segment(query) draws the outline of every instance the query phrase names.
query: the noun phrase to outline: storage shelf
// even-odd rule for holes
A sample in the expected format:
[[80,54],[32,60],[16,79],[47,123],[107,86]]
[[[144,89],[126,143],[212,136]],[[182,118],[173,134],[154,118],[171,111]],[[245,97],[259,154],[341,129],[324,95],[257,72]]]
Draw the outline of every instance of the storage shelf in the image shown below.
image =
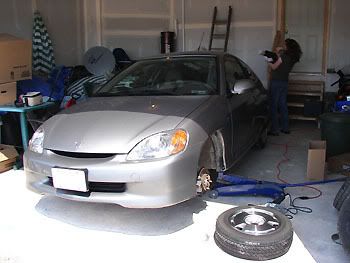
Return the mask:
[[298,107],[303,108],[304,107],[304,103],[290,102],[287,103],[288,107]]
[[297,80],[293,80],[289,82],[288,91],[288,100],[287,104],[289,109],[289,119],[300,120],[314,121],[318,121],[318,117],[310,117],[304,116],[304,112],[305,102],[309,100],[316,100],[323,101],[324,87],[324,82],[320,81]]
[[308,117],[300,115],[289,115],[289,119],[300,120],[304,120],[317,121],[318,119],[319,118],[313,117]]
[[295,91],[290,91],[289,90],[288,95],[293,95],[308,96],[317,96],[322,97],[322,93],[311,92]]

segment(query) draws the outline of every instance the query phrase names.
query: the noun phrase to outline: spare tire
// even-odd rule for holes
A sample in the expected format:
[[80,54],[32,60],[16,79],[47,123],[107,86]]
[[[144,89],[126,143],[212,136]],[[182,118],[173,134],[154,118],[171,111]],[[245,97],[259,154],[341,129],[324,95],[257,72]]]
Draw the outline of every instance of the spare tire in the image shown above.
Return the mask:
[[341,208],[345,199],[349,196],[350,196],[350,177],[346,179],[346,180],[341,187],[338,192],[333,202],[333,206],[339,211]]
[[293,229],[290,220],[283,214],[271,208],[255,206],[239,206],[226,211],[219,216],[216,223],[216,230],[214,235],[214,239],[216,243],[222,250],[231,255],[240,258],[259,261],[273,259],[284,255],[289,249],[292,243],[293,237]]
[[338,228],[339,236],[341,240],[343,246],[346,250],[350,252],[350,203],[350,194],[344,201],[339,214],[338,223]]

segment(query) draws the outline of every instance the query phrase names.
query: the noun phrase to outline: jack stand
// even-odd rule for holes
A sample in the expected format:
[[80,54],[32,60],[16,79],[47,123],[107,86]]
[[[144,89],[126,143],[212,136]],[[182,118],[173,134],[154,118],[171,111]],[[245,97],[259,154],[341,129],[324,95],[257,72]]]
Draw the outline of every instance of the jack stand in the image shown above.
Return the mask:
[[285,196],[284,189],[290,187],[298,187],[310,185],[323,184],[332,182],[343,181],[347,178],[346,177],[338,179],[320,181],[310,182],[295,184],[283,184],[272,182],[249,179],[233,175],[225,175],[223,172],[219,173],[218,178],[215,189],[209,192],[209,197],[214,199],[220,196],[238,196],[242,195],[265,196],[270,197],[274,199],[274,202],[278,203],[282,202]]

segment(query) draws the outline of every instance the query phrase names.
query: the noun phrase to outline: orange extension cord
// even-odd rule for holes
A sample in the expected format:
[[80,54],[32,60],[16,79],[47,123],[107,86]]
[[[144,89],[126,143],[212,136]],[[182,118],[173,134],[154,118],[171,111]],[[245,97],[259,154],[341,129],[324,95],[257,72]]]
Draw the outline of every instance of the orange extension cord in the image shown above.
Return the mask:
[[[282,172],[281,169],[281,165],[290,161],[290,160],[287,156],[289,150],[289,146],[290,147],[288,143],[282,144],[275,143],[271,143],[271,145],[282,147],[283,147],[284,150],[282,155],[282,159],[277,163],[276,168],[277,172],[276,174],[276,178],[280,181],[286,184],[288,184],[290,183],[280,177]],[[315,199],[320,197],[321,195],[322,197],[322,191],[312,186],[299,186],[311,189],[318,192],[319,193],[313,196],[308,196],[307,199]]]

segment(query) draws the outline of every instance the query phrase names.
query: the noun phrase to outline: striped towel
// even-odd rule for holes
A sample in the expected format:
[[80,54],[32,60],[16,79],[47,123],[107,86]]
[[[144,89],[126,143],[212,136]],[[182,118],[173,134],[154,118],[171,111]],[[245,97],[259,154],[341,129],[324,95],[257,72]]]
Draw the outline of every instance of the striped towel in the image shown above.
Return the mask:
[[33,71],[43,72],[49,74],[55,66],[55,61],[52,44],[51,40],[47,31],[46,27],[40,14],[37,10],[34,14],[33,33],[32,37],[33,47],[33,54],[32,52],[33,60]]
[[85,77],[81,79],[76,81],[66,89],[66,95],[71,96],[78,99],[82,98],[85,96],[85,92],[84,85],[86,83],[98,84],[102,85],[106,83],[108,79],[103,75],[99,76],[91,76]]

